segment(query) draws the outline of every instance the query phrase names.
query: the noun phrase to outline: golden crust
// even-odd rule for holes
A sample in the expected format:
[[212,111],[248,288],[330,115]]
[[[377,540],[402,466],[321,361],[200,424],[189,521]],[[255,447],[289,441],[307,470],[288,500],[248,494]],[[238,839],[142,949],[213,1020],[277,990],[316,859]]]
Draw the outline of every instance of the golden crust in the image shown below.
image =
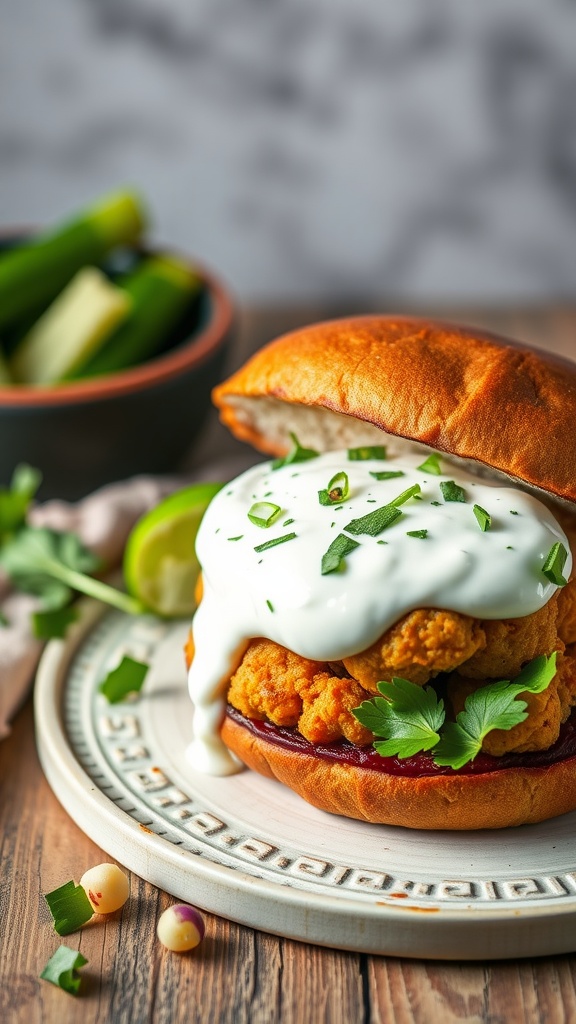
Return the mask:
[[415,778],[391,775],[289,750],[255,735],[240,724],[227,717],[222,725],[222,737],[227,746],[249,767],[292,788],[306,801],[323,810],[366,821],[423,829],[468,830],[505,827],[538,822],[576,809],[576,756],[544,768],[513,768],[477,775],[447,775]]
[[576,502],[576,433],[572,427],[576,405],[576,366],[565,360],[480,331],[417,319],[369,316],[317,324],[281,337],[257,353],[245,366],[212,392],[223,421],[237,437],[270,454],[281,454],[288,439],[267,437],[266,426],[237,405],[236,397],[277,399],[289,406],[317,407],[340,413],[388,432],[488,466],[568,500]]

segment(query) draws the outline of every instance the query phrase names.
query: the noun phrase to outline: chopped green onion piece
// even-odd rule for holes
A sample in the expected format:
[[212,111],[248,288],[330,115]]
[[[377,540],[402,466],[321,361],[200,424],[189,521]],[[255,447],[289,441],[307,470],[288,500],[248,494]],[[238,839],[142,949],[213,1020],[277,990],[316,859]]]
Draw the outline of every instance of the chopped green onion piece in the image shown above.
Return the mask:
[[122,701],[128,694],[140,691],[149,668],[147,664],[139,662],[125,655],[118,666],[110,672],[99,686],[99,691],[105,696],[109,703],[116,703]]
[[243,535],[240,535],[236,536],[227,538],[228,541],[238,541],[241,539],[243,539]]
[[377,544],[382,545],[386,545],[389,543],[383,540],[379,540],[378,539]]
[[284,527],[285,527],[294,523],[294,519],[292,518],[288,518],[287,521],[286,519],[282,525]]
[[35,612],[32,615],[32,629],[35,636],[40,639],[46,639],[61,638],[65,636],[68,626],[77,619],[78,613],[76,609],[70,606],[64,608]]
[[427,529],[419,529],[421,530],[408,531],[407,536],[421,539],[425,539],[427,537],[428,531]]
[[272,612],[273,613],[274,612],[274,608],[272,602],[268,599],[267,598],[266,603],[271,613]]
[[510,514],[515,515],[519,515],[518,511],[512,510],[510,510]]
[[566,549],[562,543],[556,542],[550,550],[545,560],[542,571],[547,578],[553,583],[558,586],[565,586],[568,581],[563,577],[562,573],[567,557],[567,553]]
[[253,504],[247,514],[250,521],[255,525],[262,528],[269,528],[277,519],[281,512],[281,507],[273,503],[261,501]]
[[44,895],[54,921],[54,928],[59,935],[66,935],[77,930],[93,917],[94,911],[84,889],[80,885],[76,886],[74,881],[70,881],[49,893]]
[[385,480],[396,478],[405,475],[403,471],[369,471],[369,474],[374,478],[380,481]]
[[327,506],[333,505],[348,498],[350,492],[348,475],[344,472],[338,472],[329,482],[327,488],[319,491],[318,496],[320,504]]
[[322,557],[321,570],[321,575],[326,575],[344,568],[344,558],[356,548],[360,545],[358,542],[341,534],[336,537]]
[[86,965],[88,961],[82,954],[66,946],[61,945],[47,963],[40,975],[41,979],[46,980],[72,995],[77,995],[82,978],[77,973],[78,969]]
[[420,484],[414,484],[409,488],[402,492],[397,498],[388,503],[396,507],[404,503],[412,497],[416,497],[421,490]]
[[344,527],[347,531],[356,535],[363,534],[368,534],[372,536],[376,536],[384,530],[392,525],[403,513],[393,505],[386,505],[359,518],[351,521],[348,525]]
[[444,481],[440,483],[441,491],[445,502],[466,502],[466,497],[464,489],[453,481]]
[[318,457],[319,452],[313,449],[308,449],[301,446],[295,434],[291,432],[289,435],[292,441],[292,448],[285,456],[277,459],[272,462],[272,469],[275,470],[287,465],[309,460]]
[[440,456],[437,454],[431,454],[421,465],[417,467],[418,471],[427,472],[433,475],[442,475],[442,470],[440,460]]
[[364,446],[348,449],[348,457],[349,461],[366,461],[371,459],[380,460],[386,460],[386,446],[376,446]]
[[432,500],[431,505],[435,506],[440,507],[442,503],[438,501],[433,501]]
[[475,504],[473,507],[473,511],[481,530],[485,532],[489,530],[491,526],[491,515],[479,505]]
[[296,538],[297,534],[292,532],[254,547],[255,552],[259,553]]

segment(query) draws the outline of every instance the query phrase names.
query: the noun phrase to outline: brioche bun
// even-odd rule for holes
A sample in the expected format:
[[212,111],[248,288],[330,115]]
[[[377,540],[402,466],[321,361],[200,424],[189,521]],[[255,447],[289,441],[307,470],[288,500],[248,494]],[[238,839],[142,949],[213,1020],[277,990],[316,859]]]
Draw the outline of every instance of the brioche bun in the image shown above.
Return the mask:
[[[564,526],[573,532],[576,512],[576,365],[509,340],[470,329],[416,319],[371,316],[317,324],[283,336],[257,353],[244,367],[215,389],[213,396],[222,420],[237,437],[272,455],[284,455],[290,446],[289,431],[294,431],[302,444],[322,451],[362,444],[382,443],[390,434],[439,451],[456,462],[465,461],[468,469],[538,492],[540,498],[560,509]],[[576,757],[573,752],[544,767],[506,767],[488,772],[437,774],[410,777],[326,759],[307,749],[292,750],[275,741],[273,726],[261,736],[236,716],[227,716],[221,729],[224,742],[249,768],[282,782],[318,808],[362,820],[425,829],[469,829],[496,828],[540,821],[576,809]]]

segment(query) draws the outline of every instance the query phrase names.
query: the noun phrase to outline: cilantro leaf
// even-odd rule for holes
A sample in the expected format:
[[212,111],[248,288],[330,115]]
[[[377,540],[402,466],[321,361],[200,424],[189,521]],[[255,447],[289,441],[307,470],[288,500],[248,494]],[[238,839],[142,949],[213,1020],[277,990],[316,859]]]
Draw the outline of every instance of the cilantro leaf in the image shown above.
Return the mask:
[[139,692],[149,669],[149,665],[135,660],[128,656],[124,656],[118,666],[109,673],[99,686],[99,691],[105,696],[109,703],[118,703],[131,693]]
[[34,635],[40,639],[46,639],[61,638],[65,636],[68,626],[77,619],[78,613],[75,608],[69,606],[45,611],[34,612],[32,615],[32,626]]
[[507,730],[527,719],[526,701],[517,699],[523,692],[538,693],[547,688],[556,673],[556,651],[548,657],[540,656],[528,663],[513,682],[505,680],[490,684],[475,691],[466,700],[464,710],[457,715],[456,722],[447,724],[434,753],[434,762],[440,766],[447,766],[458,769],[479,754],[484,737],[495,728]]
[[9,488],[0,488],[0,541],[4,541],[23,525],[31,501],[41,481],[41,473],[26,464],[21,464],[15,470]]
[[384,741],[379,740],[374,743],[375,750],[383,756],[409,757],[419,752],[434,748],[440,739],[439,732],[445,717],[443,701],[438,699],[432,687],[420,687],[405,679],[394,677],[392,682],[379,682],[378,688],[383,697],[376,697],[370,701],[364,702],[352,712],[358,720],[378,736],[383,737]]

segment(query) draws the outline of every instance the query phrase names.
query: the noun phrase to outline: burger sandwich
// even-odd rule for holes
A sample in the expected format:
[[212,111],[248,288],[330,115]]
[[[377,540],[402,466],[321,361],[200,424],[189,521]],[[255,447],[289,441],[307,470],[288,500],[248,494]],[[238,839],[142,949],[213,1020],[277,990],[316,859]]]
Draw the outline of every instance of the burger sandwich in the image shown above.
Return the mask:
[[576,582],[571,582],[571,545],[576,536],[576,365],[481,332],[413,319],[365,317],[319,324],[284,336],[266,347],[213,393],[223,422],[240,438],[272,457],[223,487],[206,512],[197,539],[202,593],[194,620],[190,654],[190,690],[195,709],[190,757],[197,770],[226,775],[244,765],[281,782],[321,809],[363,820],[426,829],[496,828],[538,821],[576,809],[576,613]]

